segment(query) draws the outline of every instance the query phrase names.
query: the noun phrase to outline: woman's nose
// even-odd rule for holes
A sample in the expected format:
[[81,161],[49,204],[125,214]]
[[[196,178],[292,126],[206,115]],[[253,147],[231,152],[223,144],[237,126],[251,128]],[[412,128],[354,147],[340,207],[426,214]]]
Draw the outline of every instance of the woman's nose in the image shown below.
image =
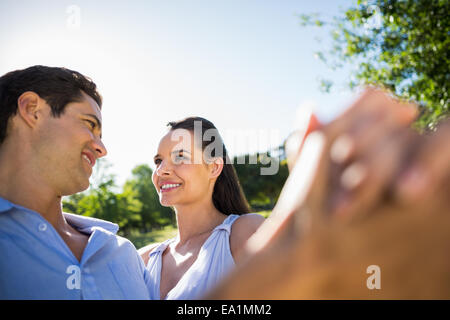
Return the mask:
[[170,164],[166,161],[162,160],[160,163],[160,164],[156,169],[156,174],[159,176],[167,175],[170,174],[171,168]]

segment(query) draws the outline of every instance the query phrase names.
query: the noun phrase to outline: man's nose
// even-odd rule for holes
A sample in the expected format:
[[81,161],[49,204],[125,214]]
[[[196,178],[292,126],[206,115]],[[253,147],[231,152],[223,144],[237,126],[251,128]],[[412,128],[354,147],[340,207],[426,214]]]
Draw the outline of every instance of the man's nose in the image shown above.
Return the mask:
[[96,138],[93,143],[93,147],[96,152],[96,157],[99,158],[103,157],[107,155],[107,151],[105,146],[100,138]]

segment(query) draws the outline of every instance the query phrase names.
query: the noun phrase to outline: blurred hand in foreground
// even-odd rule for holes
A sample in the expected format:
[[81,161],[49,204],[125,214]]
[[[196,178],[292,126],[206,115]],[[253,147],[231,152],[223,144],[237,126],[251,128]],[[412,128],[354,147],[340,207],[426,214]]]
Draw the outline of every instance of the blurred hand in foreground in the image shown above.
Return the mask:
[[[421,136],[407,128],[415,116],[415,109],[411,106],[395,101],[381,91],[370,89],[342,116],[308,137],[284,187],[273,216],[258,231],[249,244],[249,259],[235,270],[209,297],[221,299],[384,298],[450,298],[450,260],[449,255],[450,241],[450,123],[444,123],[434,134]],[[369,290],[366,284],[368,267],[375,264],[381,268],[382,290]]]
[[[288,162],[293,167],[281,193],[277,204],[268,220],[249,241],[249,251],[255,252],[272,242],[275,237],[286,228],[291,229],[296,228],[297,233],[307,233],[311,227],[323,225],[323,220],[348,219],[362,214],[362,207],[366,213],[384,194],[395,173],[408,153],[409,147],[398,148],[397,145],[405,146],[408,140],[412,139],[411,134],[405,134],[404,131],[416,117],[417,109],[414,105],[402,103],[392,98],[385,92],[378,89],[368,88],[342,115],[326,126],[320,125],[313,120],[305,135],[290,135],[297,142],[287,141],[286,145],[298,145],[301,149],[298,153],[288,150]],[[286,230],[285,235],[290,234]]]

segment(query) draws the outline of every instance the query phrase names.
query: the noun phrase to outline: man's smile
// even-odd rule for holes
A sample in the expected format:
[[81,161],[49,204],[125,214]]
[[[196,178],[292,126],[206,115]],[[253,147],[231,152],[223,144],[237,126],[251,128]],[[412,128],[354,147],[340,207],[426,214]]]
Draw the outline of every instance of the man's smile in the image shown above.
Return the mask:
[[82,158],[92,167],[94,166],[96,161],[95,157],[92,153],[88,151],[84,151],[83,153],[82,151]]

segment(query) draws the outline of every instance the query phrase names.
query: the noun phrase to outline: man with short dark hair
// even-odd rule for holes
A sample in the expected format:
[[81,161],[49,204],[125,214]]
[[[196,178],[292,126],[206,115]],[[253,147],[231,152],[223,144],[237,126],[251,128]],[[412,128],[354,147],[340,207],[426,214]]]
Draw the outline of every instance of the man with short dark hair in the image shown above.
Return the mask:
[[26,69],[10,72],[0,78],[0,282],[0,299],[149,299],[146,284],[148,274],[140,257],[131,242],[116,235],[118,228],[116,224],[98,219],[63,213],[61,203],[62,196],[74,194],[88,188],[92,169],[97,159],[106,155],[107,151],[101,140],[101,109],[102,99],[93,82],[81,74],[70,69],[34,66]]

